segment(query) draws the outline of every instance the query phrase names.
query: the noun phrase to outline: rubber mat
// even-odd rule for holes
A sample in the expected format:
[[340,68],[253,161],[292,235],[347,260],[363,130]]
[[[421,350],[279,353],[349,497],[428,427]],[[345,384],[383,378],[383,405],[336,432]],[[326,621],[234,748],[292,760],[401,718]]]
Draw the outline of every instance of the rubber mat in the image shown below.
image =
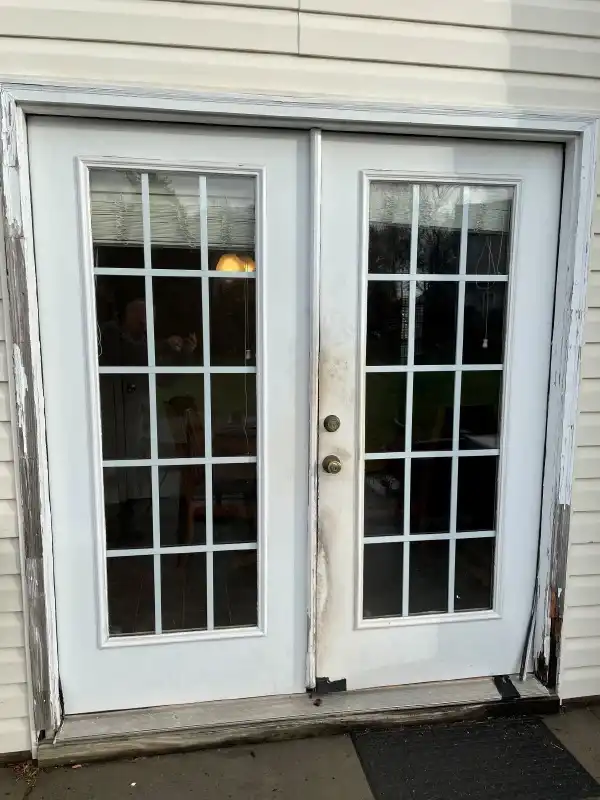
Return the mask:
[[548,730],[540,719],[520,719],[391,729],[353,733],[355,747],[376,800],[582,800],[586,798],[600,798],[600,786]]

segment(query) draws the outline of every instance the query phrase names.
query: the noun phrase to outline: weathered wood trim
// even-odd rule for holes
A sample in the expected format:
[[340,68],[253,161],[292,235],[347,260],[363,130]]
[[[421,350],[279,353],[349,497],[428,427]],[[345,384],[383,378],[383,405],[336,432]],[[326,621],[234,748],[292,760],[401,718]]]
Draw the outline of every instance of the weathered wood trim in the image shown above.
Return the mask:
[[595,195],[596,144],[599,126],[596,121],[586,127],[582,134],[566,142],[556,290],[556,298],[551,361],[539,561],[536,591],[536,621],[534,637],[534,653],[537,677],[547,685],[555,686],[559,672],[560,644],[566,582],[574,462],[576,445],[575,437],[578,407],[581,352],[583,342],[591,229]]
[[17,444],[16,463],[19,520],[24,556],[23,577],[27,608],[28,629],[27,634],[31,673],[34,727],[38,734],[51,735],[58,727],[60,718],[52,580],[52,548],[44,408],[33,241],[25,117],[12,96],[6,90],[0,90],[0,122],[1,172],[0,192],[6,264],[6,282],[8,290],[8,315],[11,331],[13,378],[16,414],[15,427]]

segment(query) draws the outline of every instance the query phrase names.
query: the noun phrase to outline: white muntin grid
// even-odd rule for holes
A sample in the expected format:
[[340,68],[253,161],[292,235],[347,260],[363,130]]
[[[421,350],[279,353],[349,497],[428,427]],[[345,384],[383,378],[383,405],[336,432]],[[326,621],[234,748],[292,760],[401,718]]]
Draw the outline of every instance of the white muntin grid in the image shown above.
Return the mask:
[[[207,174],[198,174],[198,196],[200,228],[199,269],[152,269],[149,172],[141,172],[141,189],[144,267],[94,267],[94,276],[139,276],[144,278],[147,334],[147,366],[98,366],[99,375],[139,374],[148,376],[149,398],[150,458],[102,460],[102,468],[151,468],[152,547],[105,549],[106,558],[153,557],[155,631],[136,633],[118,639],[162,635],[169,637],[185,634],[196,636],[203,633],[227,636],[235,627],[215,627],[213,553],[232,551],[259,551],[260,531],[255,542],[216,544],[213,539],[212,466],[226,464],[258,464],[258,456],[232,456],[220,457],[212,455],[211,376],[215,374],[258,374],[257,366],[211,366],[210,349],[210,280],[256,280],[253,272],[220,272],[209,269]],[[154,329],[153,281],[155,277],[195,278],[201,282],[202,334],[202,366],[161,366],[156,364]],[[174,458],[159,457],[156,375],[197,374],[203,376],[204,405],[204,457]],[[205,466],[205,545],[162,546],[160,526],[160,469],[167,467]],[[162,632],[162,613],[161,556],[176,554],[206,553],[206,628]],[[259,607],[261,600],[261,569],[257,559],[257,595]],[[256,626],[244,627],[243,631],[253,631],[260,623],[262,610],[258,607]],[[257,176],[245,173],[244,177],[255,180]],[[257,485],[257,498],[261,494]],[[257,524],[261,520],[257,511]]]
[[[503,340],[507,341],[508,310],[508,289],[511,255],[511,231],[507,232],[508,250],[507,273],[501,274],[467,273],[467,256],[469,225],[469,202],[470,188],[476,184],[449,184],[461,188],[462,213],[458,273],[432,274],[417,271],[419,230],[420,192],[421,183],[412,182],[411,240],[409,273],[370,273],[366,261],[364,266],[367,288],[370,281],[408,282],[408,332],[406,365],[365,365],[366,351],[363,332],[363,373],[404,373],[406,378],[405,434],[404,451],[364,452],[364,462],[382,460],[404,460],[404,497],[402,531],[394,535],[364,536],[364,500],[362,506],[360,525],[362,547],[403,542],[402,619],[410,616],[410,558],[411,542],[449,542],[447,610],[412,614],[410,618],[454,613],[456,540],[496,538],[498,530],[457,531],[459,459],[496,456],[498,460],[494,516],[497,530],[500,488],[500,448],[460,450],[460,420],[462,372],[503,372],[503,363],[463,363],[465,296],[467,283],[503,283],[507,286],[503,324]],[[457,288],[456,342],[454,364],[415,364],[415,341],[417,282],[456,282]],[[452,449],[436,451],[412,449],[413,394],[415,373],[454,373],[452,421]],[[450,507],[449,531],[445,533],[411,533],[411,464],[415,459],[447,458],[451,460]],[[499,421],[498,438],[501,442],[504,385],[502,381],[499,403]],[[378,618],[364,618],[362,596],[359,607],[359,619],[363,624],[376,623]],[[359,492],[364,492],[365,466],[363,462],[359,477]],[[369,203],[367,203],[365,222],[368,236]],[[501,184],[483,184],[481,188],[496,188]],[[492,581],[496,573],[495,564],[491,564]],[[399,185],[406,185],[406,181],[397,180]],[[511,226],[514,203],[514,195],[512,201]],[[361,575],[361,596],[364,582]],[[363,312],[363,325],[367,314]],[[493,560],[497,561],[497,548]],[[362,301],[366,302],[367,290]]]

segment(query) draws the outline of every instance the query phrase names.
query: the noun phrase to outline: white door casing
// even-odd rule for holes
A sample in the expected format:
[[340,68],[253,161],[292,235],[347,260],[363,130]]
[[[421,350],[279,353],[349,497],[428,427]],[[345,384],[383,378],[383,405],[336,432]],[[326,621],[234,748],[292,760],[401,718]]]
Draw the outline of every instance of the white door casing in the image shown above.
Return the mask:
[[[342,466],[340,474],[319,473],[318,562],[316,648],[316,676],[333,680],[345,679],[350,689],[508,673],[519,670],[532,604],[538,545],[563,149],[558,145],[517,144],[388,137],[357,137],[328,134],[323,136],[322,222],[320,306],[320,398],[319,463],[329,454],[339,456]],[[499,448],[486,451],[490,458],[500,451],[496,524],[485,535],[497,540],[492,602],[482,610],[452,610],[462,602],[453,588],[458,541],[478,535],[472,531],[457,531],[457,486],[466,457],[471,464],[485,453],[460,451],[460,379],[454,385],[451,441],[436,455],[447,458],[447,485],[436,476],[435,493],[452,490],[446,533],[422,534],[410,545],[411,503],[405,500],[395,539],[388,534],[367,542],[365,548],[388,547],[375,566],[375,582],[385,583],[390,568],[390,544],[399,549],[398,605],[388,614],[373,612],[362,599],[363,469],[376,463],[404,463],[404,478],[385,478],[410,499],[409,466],[433,455],[423,451],[411,454],[411,414],[403,431],[408,446],[397,446],[395,456],[375,451],[365,462],[365,372],[406,376],[406,407],[410,409],[417,381],[435,369],[435,361],[415,367],[414,336],[407,340],[407,354],[402,369],[365,367],[367,325],[367,289],[384,280],[406,288],[408,330],[414,335],[416,295],[425,285],[433,286],[429,274],[417,275],[419,213],[418,197],[431,185],[457,187],[461,253],[455,276],[439,275],[434,281],[456,281],[459,311],[456,323],[457,357],[444,362],[441,369],[465,377],[482,364],[461,365],[465,291],[475,291],[483,276],[467,275],[466,244],[470,224],[464,186],[484,191],[495,187],[513,193],[511,256],[507,276],[494,276],[509,289],[503,364],[492,365],[503,374]],[[369,186],[382,181],[392,183],[392,192],[407,191],[411,240],[406,269],[383,269],[384,274],[366,276],[369,257]],[[435,613],[409,615],[410,576],[418,583],[419,576],[410,570],[410,553],[416,540],[432,549],[446,547],[448,564],[438,578],[447,591],[447,603]],[[322,423],[330,413],[341,418],[339,431],[326,433]],[[425,558],[418,569],[428,570]]]
[[[29,124],[31,174],[52,509],[60,673],[66,713],[74,713],[304,691],[306,625],[307,427],[297,422],[305,418],[308,359],[307,277],[308,143],[305,134],[254,131],[31,118]],[[160,605],[155,593],[156,632],[129,636],[109,635],[106,602],[106,546],[103,524],[101,436],[99,431],[98,362],[88,207],[88,169],[120,171],[127,167],[142,176],[142,196],[145,173],[183,173],[194,178],[241,175],[256,182],[257,380],[259,519],[257,544],[245,547],[258,553],[259,592],[257,625],[219,629],[208,607],[209,629],[160,633]],[[153,502],[154,539],[143,553],[154,562],[154,577],[160,579],[156,564],[166,553],[157,530],[158,506]],[[147,258],[150,247],[147,202],[144,211],[145,268],[139,271],[147,287],[152,278]],[[161,463],[154,442],[147,464],[155,484]],[[210,561],[222,545],[212,544],[187,548]],[[209,280],[204,259],[195,279],[203,284],[203,302],[207,303]],[[210,457],[196,461],[210,469]]]

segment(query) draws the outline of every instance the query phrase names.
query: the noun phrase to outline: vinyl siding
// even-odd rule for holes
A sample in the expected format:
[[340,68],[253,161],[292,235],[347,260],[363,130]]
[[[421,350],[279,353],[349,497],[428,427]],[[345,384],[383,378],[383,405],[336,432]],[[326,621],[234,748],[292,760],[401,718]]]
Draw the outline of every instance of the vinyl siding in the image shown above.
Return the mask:
[[[600,0],[297,0],[179,0],[0,0],[0,78],[153,87],[168,90],[207,91],[346,98],[432,105],[519,107],[600,112]],[[566,697],[600,693],[600,205],[599,201],[585,332],[572,520],[560,692]],[[15,593],[17,560],[15,508],[5,350],[0,349],[0,546],[0,628],[0,687],[21,687],[25,677],[20,613]],[[18,710],[17,698],[5,706],[0,695],[0,750],[6,749],[20,718],[8,718],[3,709]],[[2,662],[2,650],[16,654]]]
[[20,551],[18,534],[13,445],[13,433],[11,427],[12,406],[8,380],[9,363],[6,344],[5,300],[0,293],[0,753],[13,753],[31,750],[31,729],[29,715],[23,608],[23,589],[21,579]]

